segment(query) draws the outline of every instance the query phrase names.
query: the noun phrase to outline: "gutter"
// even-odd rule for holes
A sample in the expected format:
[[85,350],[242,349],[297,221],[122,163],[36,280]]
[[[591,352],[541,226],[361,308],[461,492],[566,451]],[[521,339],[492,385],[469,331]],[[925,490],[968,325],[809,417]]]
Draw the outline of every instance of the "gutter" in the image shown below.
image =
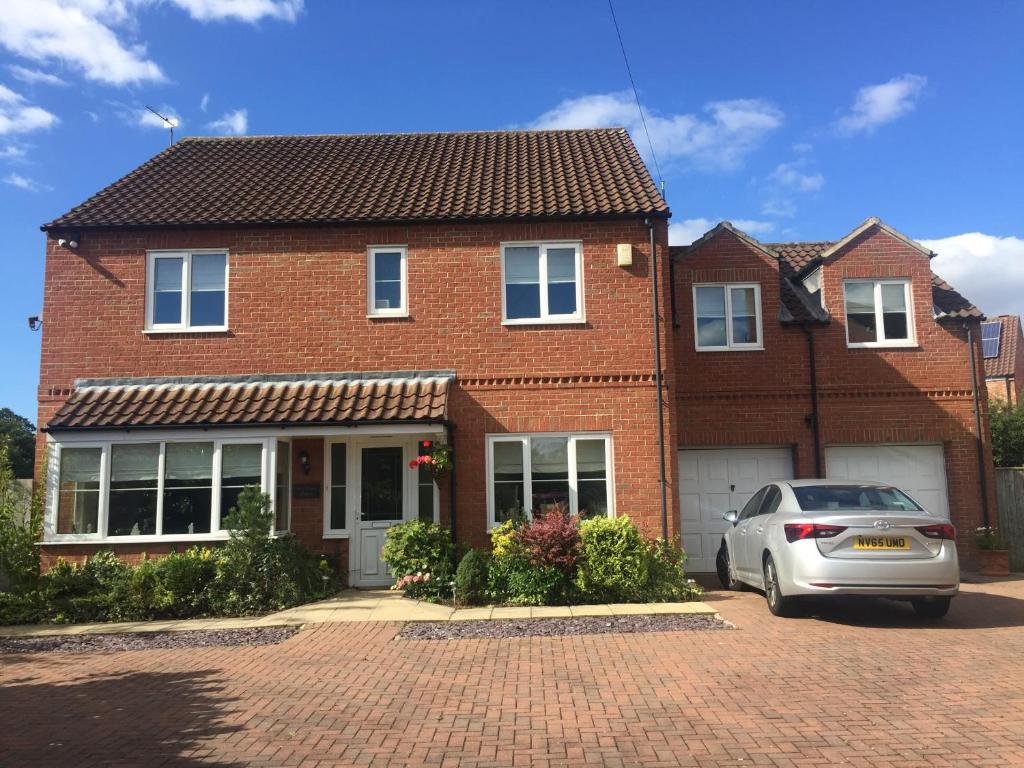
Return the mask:
[[654,352],[656,399],[656,415],[658,427],[659,477],[662,529],[662,540],[668,542],[667,482],[666,478],[665,441],[663,411],[663,401],[662,362],[660,345],[661,341],[659,310],[659,287],[654,220],[647,218],[643,221],[649,228],[651,263],[652,293],[652,308],[654,328]]

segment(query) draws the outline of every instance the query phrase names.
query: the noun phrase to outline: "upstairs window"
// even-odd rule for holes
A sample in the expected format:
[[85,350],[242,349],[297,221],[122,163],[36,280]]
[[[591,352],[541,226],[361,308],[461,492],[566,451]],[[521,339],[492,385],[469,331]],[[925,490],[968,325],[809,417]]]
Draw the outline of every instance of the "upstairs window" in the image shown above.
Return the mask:
[[696,349],[700,351],[723,351],[753,349],[763,349],[761,319],[760,288],[758,284],[700,284],[693,287]]
[[388,246],[369,248],[368,277],[369,294],[368,313],[371,317],[382,316],[404,316],[408,315],[407,298],[407,249],[403,246]]
[[147,284],[147,306],[146,329],[150,331],[194,331],[227,330],[227,254],[223,252],[193,252],[169,251],[149,253]]
[[583,321],[581,247],[580,243],[516,243],[504,245],[502,249],[503,295],[503,323],[510,324],[576,322]]
[[911,309],[910,283],[906,280],[884,280],[864,281],[847,281],[844,285],[846,322],[848,346],[859,347],[913,346],[914,342]]

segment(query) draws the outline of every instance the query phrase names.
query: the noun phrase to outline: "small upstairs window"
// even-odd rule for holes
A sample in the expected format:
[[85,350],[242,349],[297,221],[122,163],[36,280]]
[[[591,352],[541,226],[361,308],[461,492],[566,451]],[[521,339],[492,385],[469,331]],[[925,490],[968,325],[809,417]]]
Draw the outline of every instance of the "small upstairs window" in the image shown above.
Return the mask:
[[146,331],[214,331],[227,329],[227,252],[201,252],[161,251],[148,254]]
[[523,324],[577,322],[583,321],[581,244],[577,243],[508,243],[502,249],[503,295],[503,323],[508,324]]
[[368,313],[370,317],[404,316],[408,315],[407,298],[407,248],[403,246],[374,246],[368,250],[368,284],[369,288],[368,305]]
[[763,350],[761,318],[760,288],[758,284],[697,284],[693,288],[696,350],[701,351]]
[[909,280],[855,280],[844,283],[846,328],[849,347],[893,347],[914,345],[910,287]]

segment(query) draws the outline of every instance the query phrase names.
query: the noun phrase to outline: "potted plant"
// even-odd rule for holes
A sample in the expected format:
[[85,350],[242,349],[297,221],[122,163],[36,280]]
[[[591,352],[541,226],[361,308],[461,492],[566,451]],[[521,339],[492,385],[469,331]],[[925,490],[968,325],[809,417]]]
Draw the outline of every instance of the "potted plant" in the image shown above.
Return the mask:
[[997,529],[991,526],[980,526],[976,532],[976,543],[980,552],[980,574],[987,576],[1009,576],[1009,553],[1002,538]]
[[410,468],[414,469],[420,466],[425,466],[431,473],[435,480],[439,480],[442,476],[452,469],[453,464],[451,447],[447,444],[424,441],[421,445],[427,449],[426,453],[415,458],[409,462]]

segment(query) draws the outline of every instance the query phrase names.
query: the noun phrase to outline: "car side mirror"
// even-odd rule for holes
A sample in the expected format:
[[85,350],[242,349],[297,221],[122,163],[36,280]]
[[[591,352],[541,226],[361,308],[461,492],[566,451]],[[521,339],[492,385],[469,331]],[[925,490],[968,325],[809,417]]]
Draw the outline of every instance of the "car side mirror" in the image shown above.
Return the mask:
[[723,519],[732,524],[732,525],[736,525],[739,518],[739,513],[735,510],[730,510],[723,515]]

